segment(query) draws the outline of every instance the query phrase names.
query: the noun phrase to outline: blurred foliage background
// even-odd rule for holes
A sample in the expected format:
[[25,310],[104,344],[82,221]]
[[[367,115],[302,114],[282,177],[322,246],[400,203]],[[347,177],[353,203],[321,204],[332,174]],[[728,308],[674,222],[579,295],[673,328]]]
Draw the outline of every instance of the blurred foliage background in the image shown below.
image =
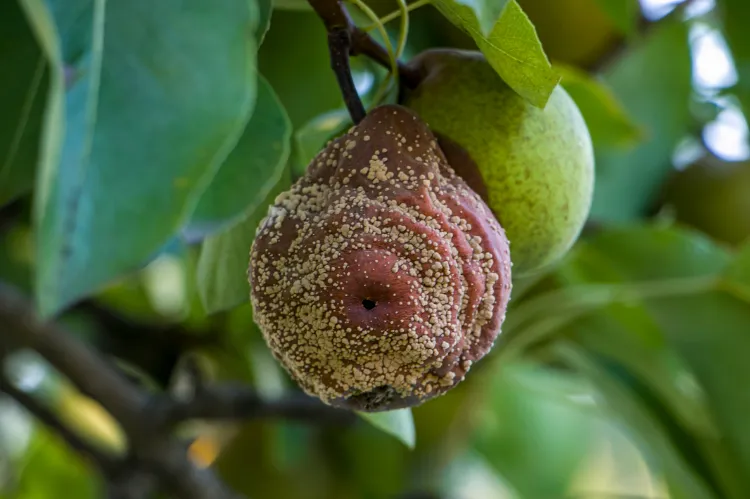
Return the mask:
[[[192,440],[191,457],[202,466],[212,466],[232,487],[250,497],[292,498],[747,499],[750,495],[750,361],[750,154],[746,116],[750,103],[750,4],[743,0],[520,0],[556,73],[584,114],[596,147],[597,173],[594,205],[584,234],[565,260],[543,274],[515,283],[507,321],[492,353],[452,392],[423,406],[342,427],[273,421],[191,425],[181,430]],[[5,0],[0,7],[0,279],[25,291],[40,309],[104,353],[136,382],[157,391],[179,385],[186,357],[197,359],[210,378],[248,382],[269,400],[297,390],[270,355],[252,319],[244,270],[255,227],[276,194],[288,187],[326,140],[349,124],[328,59],[324,27],[302,0],[186,2],[103,1]],[[0,498],[102,497],[100,479],[83,461],[9,399],[0,397]],[[43,400],[94,443],[117,451],[125,445],[119,428],[97,404],[80,393],[32,351],[9,356],[4,366],[18,386]],[[502,66],[502,36],[457,28],[445,14],[449,9],[472,9],[481,25],[501,2],[442,0],[413,9],[403,59],[431,46],[479,47]],[[386,72],[359,56],[352,61],[356,86],[369,106],[373,104]],[[395,0],[373,0],[366,3],[381,18],[398,9]],[[366,10],[350,5],[357,23],[369,25]],[[399,38],[399,21],[386,24],[394,46]]]

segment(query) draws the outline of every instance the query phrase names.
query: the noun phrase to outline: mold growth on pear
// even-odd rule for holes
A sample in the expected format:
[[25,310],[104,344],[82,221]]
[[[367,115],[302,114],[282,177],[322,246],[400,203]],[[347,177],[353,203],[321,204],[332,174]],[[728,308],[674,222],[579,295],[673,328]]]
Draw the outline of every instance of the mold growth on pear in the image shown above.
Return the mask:
[[305,391],[332,405],[365,411],[377,411],[413,406],[442,393],[459,383],[473,364],[490,350],[503,322],[511,286],[510,256],[506,235],[487,206],[451,169],[428,127],[412,112],[400,106],[381,106],[318,154],[303,177],[290,190],[278,196],[258,230],[251,252],[249,274],[255,319],[275,356]]

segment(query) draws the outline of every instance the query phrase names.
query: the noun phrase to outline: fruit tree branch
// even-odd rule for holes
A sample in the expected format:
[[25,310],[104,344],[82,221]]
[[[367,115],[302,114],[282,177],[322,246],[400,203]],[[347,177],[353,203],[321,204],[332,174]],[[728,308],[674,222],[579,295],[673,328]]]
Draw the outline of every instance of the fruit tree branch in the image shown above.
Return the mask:
[[345,425],[355,421],[355,415],[351,412],[327,406],[315,399],[304,395],[288,397],[276,400],[265,401],[254,391],[244,386],[226,383],[222,385],[203,387],[187,400],[163,399],[154,401],[154,415],[162,424],[171,425],[184,421],[194,419],[227,420],[260,419],[280,419],[313,422],[321,424]]
[[6,351],[21,348],[33,349],[73,382],[81,391],[101,404],[119,423],[128,437],[131,452],[135,459],[146,464],[165,488],[178,497],[186,499],[237,498],[212,473],[197,468],[189,461],[185,448],[167,433],[152,424],[148,414],[144,412],[148,399],[147,395],[131,384],[102,358],[69,333],[53,323],[40,321],[32,309],[19,294],[0,284],[0,323],[3,329],[0,339],[0,348]]
[[66,377],[83,393],[100,403],[120,425],[127,437],[129,454],[126,460],[111,458],[91,447],[61,423],[56,416],[32,397],[16,388],[7,379],[0,379],[0,388],[18,401],[65,440],[71,447],[96,463],[109,482],[110,497],[123,498],[139,497],[138,491],[156,484],[173,496],[186,499],[220,499],[237,497],[210,471],[197,468],[188,457],[186,445],[171,434],[169,426],[188,419],[220,419],[285,418],[318,422],[343,423],[354,417],[351,413],[331,408],[311,398],[290,398],[266,403],[247,386],[201,386],[189,400],[177,400],[166,394],[150,394],[128,381],[112,364],[57,324],[40,320],[24,297],[0,282],[0,353],[26,348],[34,350]]
[[98,468],[102,473],[107,474],[113,470],[115,465],[114,458],[104,453],[87,442],[60,420],[56,414],[29,394],[17,388],[0,370],[0,392],[5,394],[22,406],[39,421],[60,437],[74,450],[83,456]]

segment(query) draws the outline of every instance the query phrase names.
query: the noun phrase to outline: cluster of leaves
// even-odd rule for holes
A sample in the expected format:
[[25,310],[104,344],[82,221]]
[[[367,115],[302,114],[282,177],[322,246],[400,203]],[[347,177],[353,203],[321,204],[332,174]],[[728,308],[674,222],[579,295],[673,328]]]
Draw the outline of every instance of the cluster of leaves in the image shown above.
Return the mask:
[[[693,89],[689,29],[697,22],[723,27],[740,77],[731,92],[748,107],[750,42],[744,30],[750,11],[742,0],[724,0],[709,14],[686,20],[682,9],[640,31],[637,0],[594,0],[611,19],[622,49],[593,73],[562,61],[549,62],[521,0],[438,0],[413,14],[407,54],[445,42],[432,28],[446,19],[467,44],[475,44],[505,81],[533,105],[543,107],[554,86],[562,84],[581,108],[596,147],[597,179],[591,219],[603,228],[581,240],[564,262],[537,279],[516,282],[504,332],[491,355],[453,392],[416,409],[366,416],[367,422],[344,430],[257,421],[232,429],[196,428],[195,460],[213,464],[232,486],[255,497],[392,497],[405,490],[432,491],[459,497],[470,486],[531,499],[562,496],[591,486],[580,470],[602,470],[589,462],[598,442],[616,442],[617,470],[642,461],[624,457],[635,445],[650,467],[640,478],[660,477],[673,499],[750,498],[750,435],[743,424],[750,398],[737,384],[749,370],[744,358],[750,347],[750,249],[727,249],[699,234],[649,217],[670,170],[675,147],[713,117],[695,111],[706,99]],[[262,395],[271,398],[294,388],[267,351],[252,318],[245,270],[256,227],[277,194],[289,187],[323,143],[350,124],[329,66],[324,27],[302,0],[225,0],[217,3],[198,0],[13,0],[0,5],[0,66],[14,73],[0,87],[0,204],[13,220],[0,219],[0,278],[26,290],[43,315],[64,320],[99,347],[112,345],[101,325],[76,304],[85,301],[158,334],[178,328],[192,338],[208,338],[197,351],[215,378],[232,378],[253,384]],[[91,473],[41,429],[15,451],[0,452],[0,498],[5,470],[15,471],[7,497],[28,498],[63,489],[78,497],[96,497],[97,484]],[[114,352],[133,375],[158,385],[163,354],[141,335],[142,349],[128,357]],[[353,60],[354,82],[370,107],[385,72],[360,57]],[[70,406],[70,393],[56,388],[50,398],[62,409]],[[113,427],[102,415],[91,417],[105,428],[91,438],[108,439]],[[12,421],[13,413],[0,406],[0,417]],[[75,413],[85,414],[79,393]],[[382,438],[382,429],[398,438]],[[365,18],[352,6],[356,20]]]

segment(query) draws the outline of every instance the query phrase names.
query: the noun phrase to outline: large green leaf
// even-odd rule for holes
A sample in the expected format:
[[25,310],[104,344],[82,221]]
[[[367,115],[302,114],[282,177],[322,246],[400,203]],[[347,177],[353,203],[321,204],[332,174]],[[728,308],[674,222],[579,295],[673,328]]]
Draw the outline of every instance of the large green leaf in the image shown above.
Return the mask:
[[[633,227],[625,229],[611,230],[590,239],[578,246],[566,265],[557,273],[563,282],[573,286],[613,283],[623,289],[631,288],[633,292],[621,294],[624,299],[614,299],[616,294],[611,294],[612,301],[603,306],[590,308],[601,312],[574,322],[575,337],[590,349],[617,361],[646,382],[674,412],[678,420],[694,432],[707,435],[715,431],[712,418],[703,401],[677,389],[688,367],[671,347],[657,321],[644,304],[663,296],[673,296],[687,299],[719,287],[719,277],[730,263],[730,254],[700,234],[672,228]],[[571,287],[571,296],[581,296],[580,287]]]
[[586,395],[586,390],[572,377],[523,364],[514,364],[500,368],[493,381],[491,402],[481,415],[482,423],[476,434],[475,446],[487,460],[519,493],[519,497],[551,498],[565,496],[572,479],[588,452],[592,434],[592,416],[572,402],[576,395]]
[[38,428],[34,434],[21,464],[17,488],[9,495],[7,499],[42,499],[50,497],[58,497],[62,495],[79,499],[93,499],[97,497],[101,497],[103,485],[87,464],[78,456],[66,447],[62,440],[55,435],[50,434],[46,428]]
[[[508,322],[524,323],[513,316],[529,317],[547,303],[546,313],[564,317],[568,309],[578,313],[545,333],[548,340],[563,337],[574,341],[585,355],[616,366],[615,373],[623,394],[608,384],[601,394],[621,413],[623,403],[632,405],[625,413],[633,416],[633,404],[643,406],[647,411],[629,422],[665,468],[670,486],[679,489],[681,497],[748,497],[750,484],[746,479],[750,462],[750,433],[744,423],[750,407],[750,397],[734,380],[750,377],[750,368],[743,355],[750,349],[750,302],[744,286],[747,275],[747,256],[743,251],[735,260],[724,250],[697,233],[673,229],[632,228],[605,232],[582,243],[558,272],[559,283],[569,287],[532,298],[516,308]],[[533,320],[515,328],[516,339],[534,330]],[[594,375],[594,381],[601,384],[605,379],[600,373]],[[655,430],[662,433],[657,440],[652,434]]]
[[[290,117],[295,129],[320,113],[339,107],[342,103],[341,93],[336,82],[335,74],[331,71],[325,26],[313,11],[277,10],[273,11],[273,21],[258,53],[258,70],[268,81],[279,97]],[[304,42],[289,42],[292,40],[304,40]]]
[[258,225],[267,214],[268,207],[279,193],[287,189],[291,185],[289,173],[286,169],[282,177],[263,202],[243,220],[222,232],[209,237],[204,241],[198,264],[197,275],[199,293],[206,311],[212,313],[231,308],[249,301],[250,292],[247,274],[250,251]]
[[711,490],[703,478],[691,468],[691,463],[680,452],[672,438],[668,421],[660,420],[647,400],[637,394],[622,378],[615,375],[601,359],[584,351],[573,348],[567,345],[558,347],[561,356],[576,370],[587,377],[597,389],[604,404],[614,419],[624,422],[631,437],[646,453],[649,462],[654,471],[664,475],[664,480],[669,487],[670,497],[677,499],[720,499]]
[[18,1],[5,1],[0,6],[0,66],[6,76],[0,82],[0,108],[3,114],[0,124],[0,206],[31,190],[36,168],[48,81],[47,65],[43,54],[25,17]]
[[604,231],[592,237],[582,240],[560,271],[568,282],[573,279],[574,272],[579,282],[650,281],[685,278],[696,278],[719,275],[732,261],[732,255],[699,232],[676,227],[664,227],[645,225],[633,225]]
[[537,107],[544,107],[552,91],[561,79],[552,68],[543,50],[533,25],[515,0],[508,0],[504,2],[452,0],[435,0],[434,4],[441,13],[455,25],[468,33],[472,37],[491,65],[509,86]]
[[38,307],[47,316],[146,262],[187,221],[200,194],[239,137],[250,112],[255,93],[255,40],[248,36],[257,24],[257,5],[247,0],[207,3],[196,0],[169,0],[156,3],[139,0],[123,2],[48,0],[46,10],[39,0],[24,0],[59,79],[64,63],[73,77],[63,102],[59,84],[54,89],[53,107],[45,127],[45,155],[37,185],[36,203],[38,256],[37,289]]
[[[666,294],[689,294],[714,289],[718,284],[718,276],[730,263],[730,255],[699,233],[671,228],[643,226],[631,226],[605,231],[591,238],[580,241],[552,277],[552,282],[557,281],[557,287],[548,285],[542,293],[533,294],[513,303],[513,308],[504,325],[504,333],[499,340],[503,346],[513,344],[517,338],[524,344],[528,342],[528,336],[523,333],[532,324],[539,325],[542,320],[557,324],[542,328],[545,335],[552,333],[555,329],[588,312],[616,303],[638,302],[639,297],[662,296]],[[645,323],[636,319],[641,330]]]
[[692,76],[690,50],[688,42],[688,27],[683,23],[668,21],[653,30],[651,34],[639,43],[633,45],[631,50],[604,74],[605,81],[645,134],[645,139],[638,148],[627,152],[597,151],[597,166],[595,190],[591,216],[595,219],[605,221],[624,221],[642,216],[653,202],[671,168],[671,158],[675,145],[687,133],[690,123],[689,106]]
[[750,378],[750,364],[747,360],[747,354],[750,350],[750,303],[730,296],[723,292],[715,291],[689,297],[661,299],[647,305],[669,342],[689,367],[695,378],[696,389],[701,391],[715,418],[721,433],[706,451],[712,461],[714,472],[720,477],[727,497],[739,498],[750,497],[750,483],[747,479],[750,474],[750,429],[747,425],[747,416],[750,412],[750,393],[736,381]]
[[257,98],[253,114],[237,144],[221,166],[212,182],[202,195],[186,231],[191,239],[195,237],[199,238],[236,222],[243,214],[253,210],[260,205],[280,179],[285,169],[290,150],[291,124],[281,103],[271,87],[263,77],[259,76]]
[[619,148],[624,149],[632,147],[643,138],[643,133],[630,117],[608,87],[601,81],[593,77],[589,74],[574,67],[556,64],[555,68],[562,76],[561,84],[575,102],[584,117],[594,145],[597,149],[606,148]]
[[[394,498],[402,494],[414,482],[414,478],[410,473],[410,462],[414,455],[412,450],[399,438],[393,438],[376,425],[364,421],[346,430],[332,428],[321,435],[331,476],[336,483],[340,494],[332,494],[328,497]],[[386,413],[372,414],[379,420]],[[402,413],[408,417],[408,408]]]

